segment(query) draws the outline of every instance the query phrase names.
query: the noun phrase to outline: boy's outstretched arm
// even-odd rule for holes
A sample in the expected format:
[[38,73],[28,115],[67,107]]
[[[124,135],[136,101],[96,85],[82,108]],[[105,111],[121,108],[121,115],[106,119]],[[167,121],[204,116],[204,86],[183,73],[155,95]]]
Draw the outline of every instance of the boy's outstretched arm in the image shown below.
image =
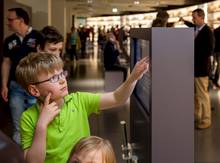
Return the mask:
[[110,108],[124,104],[128,99],[131,95],[136,84],[137,80],[141,79],[144,73],[148,71],[149,65],[149,58],[145,58],[147,57],[144,58],[138,62],[136,64],[133,70],[127,80],[113,92],[105,93],[101,95],[100,106],[100,110],[102,110]]
[[50,99],[51,93],[49,93],[45,100],[43,104],[41,104],[40,113],[40,115],[35,129],[34,136],[32,144],[29,148],[24,151],[24,156],[27,163],[43,163],[45,162],[46,154],[46,137],[48,124],[53,120],[60,111],[60,110],[55,102],[51,102],[50,104]]

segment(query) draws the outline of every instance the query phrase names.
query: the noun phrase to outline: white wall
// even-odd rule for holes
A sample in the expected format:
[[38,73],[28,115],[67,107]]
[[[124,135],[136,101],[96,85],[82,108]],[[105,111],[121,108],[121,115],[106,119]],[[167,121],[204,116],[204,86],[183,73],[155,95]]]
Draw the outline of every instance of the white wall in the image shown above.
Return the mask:
[[49,4],[48,0],[16,0],[16,2],[29,6],[32,8],[32,25],[35,29],[39,29],[39,30],[43,28],[44,26],[49,25],[48,20],[48,2]]
[[67,33],[71,31],[72,23],[72,14],[71,7],[70,7],[66,5],[66,10],[65,8],[66,14],[66,26],[65,24],[66,31]]
[[55,26],[60,32],[63,36],[65,36],[66,30],[64,27],[65,21],[66,23],[65,18],[65,0],[52,0],[51,3],[51,25]]

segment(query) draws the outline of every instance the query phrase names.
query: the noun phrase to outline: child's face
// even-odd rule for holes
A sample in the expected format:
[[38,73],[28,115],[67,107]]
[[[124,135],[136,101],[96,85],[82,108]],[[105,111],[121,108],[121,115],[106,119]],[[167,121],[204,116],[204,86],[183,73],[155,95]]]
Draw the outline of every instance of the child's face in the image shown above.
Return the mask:
[[63,42],[59,42],[57,43],[46,43],[44,48],[43,51],[49,53],[53,54],[57,56],[60,56],[62,52],[63,48]]
[[[62,69],[58,71],[57,70],[53,73],[55,74],[42,74],[38,76],[39,81],[44,81],[44,82],[37,84],[36,85],[36,86],[40,93],[39,97],[46,97],[50,92],[51,94],[51,100],[53,101],[57,101],[61,99],[68,94],[68,90],[67,83],[64,71]],[[54,80],[56,77],[57,81],[55,79],[54,81],[50,80],[52,77],[53,77]],[[44,80],[48,80],[50,81],[46,81]],[[57,82],[53,82],[55,81]]]
[[103,162],[102,158],[102,154],[101,150],[96,150],[92,151],[86,152],[81,152],[81,153],[77,155],[73,155],[70,160],[69,163],[106,163],[104,162]]

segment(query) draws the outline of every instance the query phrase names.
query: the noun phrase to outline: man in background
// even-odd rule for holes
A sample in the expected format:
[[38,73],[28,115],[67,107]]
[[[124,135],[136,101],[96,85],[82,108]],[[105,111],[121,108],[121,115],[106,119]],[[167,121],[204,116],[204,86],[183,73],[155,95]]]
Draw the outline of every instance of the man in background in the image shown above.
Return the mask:
[[194,45],[194,70],[195,102],[195,122],[196,128],[201,129],[209,128],[211,125],[211,106],[209,94],[208,90],[209,82],[209,76],[211,72],[211,56],[213,55],[214,45],[214,35],[210,27],[204,22],[205,16],[205,14],[203,10],[198,8],[192,12],[192,17],[193,23],[186,21],[182,18],[179,20],[184,21],[185,25],[189,26],[190,27],[194,27],[194,38],[195,36]]
[[3,60],[1,70],[1,77],[2,81],[1,90],[1,96],[5,102],[9,102],[9,106],[11,110],[12,119],[13,123],[13,140],[19,144],[20,140],[19,123],[22,112],[36,102],[36,99],[28,94],[17,82],[15,77],[15,73],[16,67],[21,59],[26,56],[31,52],[35,52],[37,50],[37,46],[40,35],[37,31],[32,29],[29,25],[29,16],[27,12],[21,8],[12,8],[8,9],[7,18],[8,24],[8,28],[15,33],[11,35],[4,40],[3,55]]

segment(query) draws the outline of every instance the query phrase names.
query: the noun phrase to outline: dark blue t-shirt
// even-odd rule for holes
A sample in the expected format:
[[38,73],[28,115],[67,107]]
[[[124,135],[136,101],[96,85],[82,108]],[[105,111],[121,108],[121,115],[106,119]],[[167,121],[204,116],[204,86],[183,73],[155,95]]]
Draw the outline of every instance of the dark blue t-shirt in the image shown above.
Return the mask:
[[15,73],[16,67],[21,59],[28,55],[31,52],[36,52],[37,50],[37,46],[41,37],[40,33],[38,31],[34,30],[33,30],[24,37],[22,43],[19,37],[15,34],[13,34],[5,39],[4,43],[3,52],[3,56],[6,57],[10,58],[10,59],[12,63],[10,72],[10,76],[9,80],[15,80],[16,82]]

